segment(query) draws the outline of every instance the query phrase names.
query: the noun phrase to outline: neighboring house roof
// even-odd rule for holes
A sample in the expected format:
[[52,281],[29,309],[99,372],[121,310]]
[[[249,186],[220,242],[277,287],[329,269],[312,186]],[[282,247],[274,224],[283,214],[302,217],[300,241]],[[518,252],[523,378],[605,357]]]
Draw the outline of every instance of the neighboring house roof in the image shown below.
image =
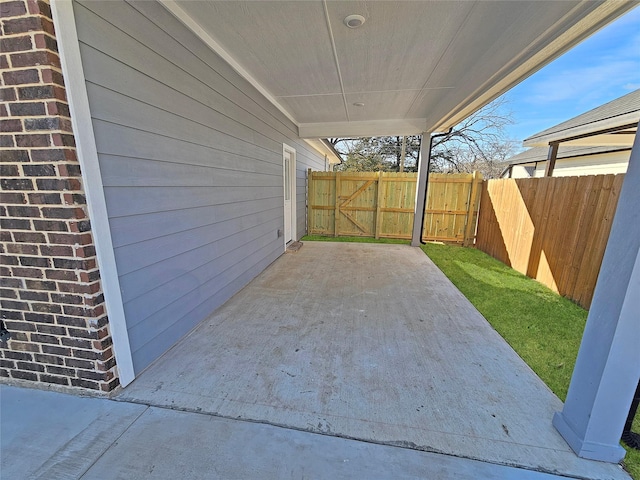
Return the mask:
[[[563,159],[593,155],[613,152],[630,150],[630,147],[624,146],[599,146],[595,147],[585,146],[564,146],[560,145],[556,159]],[[519,165],[537,162],[543,162],[547,160],[548,156],[548,147],[535,147],[524,151],[512,157],[502,164],[506,167],[513,165]]]
[[[524,140],[523,145],[527,147],[543,147],[555,142],[563,142],[571,145],[586,144],[598,146],[609,145],[631,145],[634,137],[637,124],[640,120],[640,88],[630,93],[536,134]],[[614,129],[615,132],[605,136],[600,134]],[[573,137],[590,137],[587,141],[583,138],[575,139]]]
[[548,161],[549,145],[556,144],[558,148],[555,159],[567,159],[630,150],[632,146],[640,117],[640,88],[614,100],[554,126],[535,134],[524,140],[523,145],[530,148],[510,158],[503,163],[504,169],[501,176],[505,174],[511,166]]

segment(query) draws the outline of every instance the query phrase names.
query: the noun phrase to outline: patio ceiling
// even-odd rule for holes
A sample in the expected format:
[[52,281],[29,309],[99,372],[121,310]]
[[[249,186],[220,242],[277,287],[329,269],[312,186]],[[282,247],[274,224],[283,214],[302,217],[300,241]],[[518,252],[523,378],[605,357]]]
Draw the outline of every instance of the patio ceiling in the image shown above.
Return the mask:
[[[207,1],[164,0],[163,5],[213,48],[296,124],[302,138],[322,138],[338,136],[367,136],[445,131],[592,33],[632,8],[636,3],[624,1],[606,2],[580,1],[454,1],[448,2],[414,1]],[[345,25],[344,18],[352,14],[362,15],[366,20],[360,28],[352,29]]]

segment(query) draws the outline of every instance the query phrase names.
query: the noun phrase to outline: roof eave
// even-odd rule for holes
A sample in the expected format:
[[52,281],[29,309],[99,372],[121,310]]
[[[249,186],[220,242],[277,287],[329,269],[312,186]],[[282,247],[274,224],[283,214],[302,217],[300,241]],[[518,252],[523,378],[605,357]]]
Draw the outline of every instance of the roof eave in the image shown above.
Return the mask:
[[221,57],[299,128],[301,138],[322,138],[352,136],[410,135],[428,132],[443,132],[454,126],[535,72],[605,25],[637,5],[634,1],[591,2],[582,1],[566,15],[555,23],[536,41],[500,69],[489,79],[480,85],[469,95],[462,99],[439,120],[427,124],[426,119],[386,119],[358,122],[306,123],[299,122],[278,99],[248,71],[242,65],[241,59],[236,59],[229,53],[193,18],[174,0],[160,0],[164,6]]
[[[634,129],[637,125],[640,118],[640,112],[636,111],[621,115],[551,133],[529,137],[523,141],[523,146],[528,147],[536,147],[547,146],[553,143],[564,143],[573,142],[572,145],[585,145],[577,140],[592,137],[591,144],[593,144],[593,137],[600,135],[606,135],[630,129]],[[630,144],[626,136],[618,135],[619,139],[612,139],[604,144],[611,145],[621,145],[625,146],[633,143],[633,138]],[[601,145],[603,140],[599,140]]]
[[322,155],[324,155],[330,164],[340,164],[343,160],[340,154],[335,149],[331,143],[325,139],[314,138],[316,139],[304,139],[312,148]]

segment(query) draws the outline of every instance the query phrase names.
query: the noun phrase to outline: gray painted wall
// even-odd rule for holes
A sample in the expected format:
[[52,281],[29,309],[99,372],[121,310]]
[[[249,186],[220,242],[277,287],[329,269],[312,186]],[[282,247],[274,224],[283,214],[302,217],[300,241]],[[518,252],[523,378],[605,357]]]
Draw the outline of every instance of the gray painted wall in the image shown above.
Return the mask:
[[73,3],[115,254],[136,374],[141,371],[284,252],[283,241],[276,231],[284,228],[282,159],[283,142],[297,150],[297,237],[305,233],[305,169],[324,170],[324,159],[296,136],[298,128],[157,2],[87,2]]

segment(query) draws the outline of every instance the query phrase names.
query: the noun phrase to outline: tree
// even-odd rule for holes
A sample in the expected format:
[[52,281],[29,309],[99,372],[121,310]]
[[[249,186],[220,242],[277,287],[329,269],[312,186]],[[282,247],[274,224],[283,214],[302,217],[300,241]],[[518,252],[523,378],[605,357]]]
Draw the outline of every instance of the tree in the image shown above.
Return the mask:
[[[344,139],[340,138],[328,139],[345,160],[338,170],[345,171],[401,171],[413,172],[417,171],[417,164],[420,147],[420,135],[406,137],[398,136],[355,138]],[[403,156],[403,142],[405,147]]]
[[500,164],[516,153],[518,143],[506,137],[505,128],[514,122],[512,113],[506,109],[507,103],[504,97],[500,97],[475,113],[456,126],[446,135],[434,138],[432,149],[430,171],[445,173],[463,173],[477,170],[486,178],[497,178],[504,167]]
[[[401,171],[413,172],[417,171],[417,163],[420,147],[420,135],[406,137],[398,136],[355,138],[335,138],[329,140],[344,159],[343,163],[337,168],[341,171]],[[404,142],[404,157],[402,146]]]
[[[516,152],[516,143],[506,138],[505,127],[513,122],[511,113],[506,110],[506,101],[501,97],[469,117],[443,136],[435,136],[432,148],[430,171],[444,173],[462,173],[476,170],[481,172],[486,179],[498,177],[503,167],[499,165]],[[345,161],[336,169],[342,171],[388,171],[395,172],[402,171],[413,172],[417,171],[421,137],[416,135],[407,137],[397,136],[361,138],[334,138],[329,140]]]

